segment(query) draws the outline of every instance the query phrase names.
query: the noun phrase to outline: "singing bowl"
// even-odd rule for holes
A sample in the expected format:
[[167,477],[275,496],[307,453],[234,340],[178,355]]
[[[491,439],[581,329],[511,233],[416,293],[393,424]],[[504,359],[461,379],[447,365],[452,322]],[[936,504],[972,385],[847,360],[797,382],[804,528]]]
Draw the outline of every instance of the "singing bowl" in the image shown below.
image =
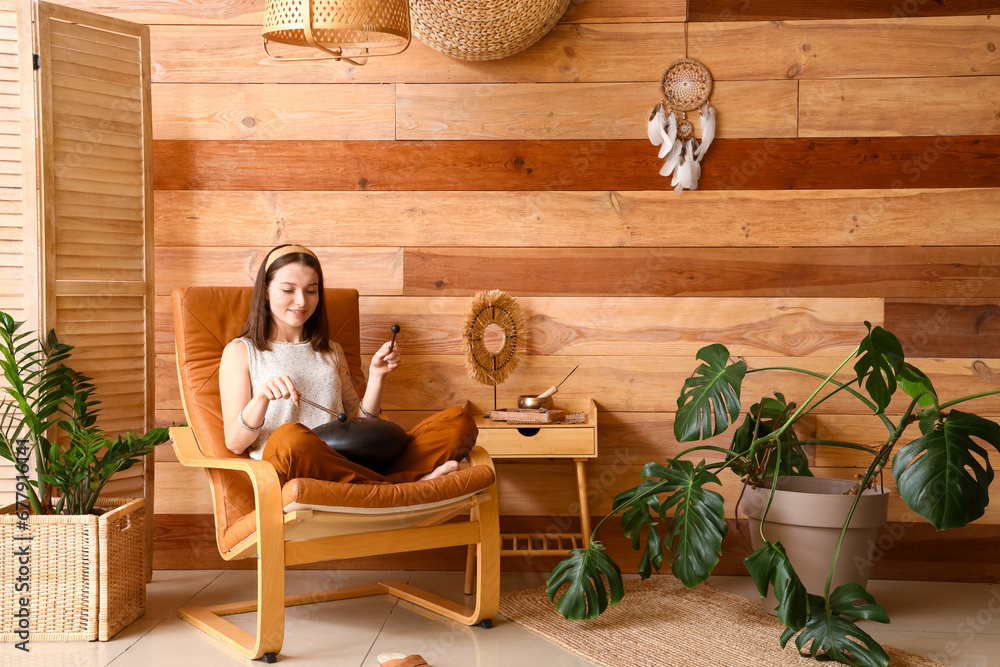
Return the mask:
[[519,409],[540,409],[538,408],[550,409],[553,405],[553,401],[551,396],[543,398],[539,398],[535,395],[521,395],[518,399],[517,405]]
[[402,427],[390,421],[363,417],[348,419],[342,412],[343,421],[332,421],[312,429],[325,443],[349,460],[376,472],[381,473],[402,455],[407,445],[408,435]]

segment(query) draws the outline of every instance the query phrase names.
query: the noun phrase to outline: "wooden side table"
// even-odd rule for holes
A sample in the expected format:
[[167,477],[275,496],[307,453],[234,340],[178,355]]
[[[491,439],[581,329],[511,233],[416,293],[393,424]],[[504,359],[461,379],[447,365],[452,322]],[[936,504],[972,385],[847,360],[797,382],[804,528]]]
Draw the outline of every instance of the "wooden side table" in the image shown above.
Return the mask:
[[501,555],[529,555],[533,556],[564,555],[570,549],[585,547],[589,542],[591,527],[585,468],[586,461],[598,456],[597,421],[596,405],[592,399],[561,400],[556,394],[554,407],[569,413],[585,412],[586,422],[581,424],[511,425],[505,422],[493,421],[484,416],[490,411],[476,405],[473,411],[479,431],[477,444],[484,447],[493,459],[571,459],[575,462],[580,505],[581,533],[535,534],[501,534]]

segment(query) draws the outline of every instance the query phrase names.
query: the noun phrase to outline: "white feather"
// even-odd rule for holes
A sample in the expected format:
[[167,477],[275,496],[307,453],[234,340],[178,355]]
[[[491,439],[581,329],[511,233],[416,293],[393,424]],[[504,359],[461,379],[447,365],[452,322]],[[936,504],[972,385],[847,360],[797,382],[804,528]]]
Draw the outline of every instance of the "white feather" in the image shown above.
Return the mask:
[[659,172],[661,176],[669,176],[675,169],[678,163],[682,147],[681,142],[675,142],[672,148]]
[[657,104],[650,114],[647,129],[648,138],[654,146],[660,146],[663,141],[663,126],[665,122],[665,114],[662,104]]
[[[689,189],[693,190],[697,189],[701,174],[701,168],[700,161],[696,156],[691,162],[692,179]],[[692,145],[691,149],[693,155],[697,155],[698,144],[696,140],[692,139]]]
[[663,144],[660,149],[658,157],[662,158],[665,157],[675,144],[677,125],[677,117],[672,111],[669,116],[667,116],[665,129],[663,131]]
[[710,146],[714,139],[716,127],[716,116],[714,108],[709,104],[705,109],[701,111],[702,117],[701,121],[702,133],[701,145],[695,153],[696,158],[700,161]]
[[693,155],[694,146],[693,140],[689,140],[683,143],[679,162],[673,178],[671,184],[676,186],[674,192],[678,195],[685,189],[696,189],[698,179],[700,176],[700,166]]
[[687,187],[690,180],[689,170],[690,170],[689,162],[686,162],[678,167],[677,177],[677,183],[674,192],[677,196]]

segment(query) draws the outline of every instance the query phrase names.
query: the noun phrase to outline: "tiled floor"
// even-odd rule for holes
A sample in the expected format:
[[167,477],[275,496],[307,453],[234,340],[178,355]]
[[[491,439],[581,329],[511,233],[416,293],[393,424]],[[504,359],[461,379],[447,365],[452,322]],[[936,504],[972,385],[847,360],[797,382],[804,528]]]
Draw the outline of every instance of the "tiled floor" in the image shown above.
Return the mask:
[[[386,596],[288,608],[284,646],[278,664],[336,667],[377,667],[376,655],[385,652],[420,653],[435,667],[575,667],[593,664],[500,617],[493,629],[467,628]],[[254,573],[245,571],[156,571],[148,589],[147,614],[108,642],[30,643],[30,654],[15,650],[12,644],[0,644],[0,667],[181,667],[262,665],[244,660],[175,616],[177,607],[252,598],[255,592]],[[866,624],[866,628],[877,640],[959,667],[1000,667],[1000,585],[875,581],[868,586],[878,601],[890,610],[892,625]],[[382,579],[398,579],[460,600],[461,574],[452,572],[398,572],[290,571],[287,584],[288,594],[369,583]],[[546,575],[509,573],[502,577],[502,590],[517,590],[542,584]],[[756,599],[751,581],[745,577],[714,577],[712,585]],[[248,630],[253,630],[252,615],[232,617]]]

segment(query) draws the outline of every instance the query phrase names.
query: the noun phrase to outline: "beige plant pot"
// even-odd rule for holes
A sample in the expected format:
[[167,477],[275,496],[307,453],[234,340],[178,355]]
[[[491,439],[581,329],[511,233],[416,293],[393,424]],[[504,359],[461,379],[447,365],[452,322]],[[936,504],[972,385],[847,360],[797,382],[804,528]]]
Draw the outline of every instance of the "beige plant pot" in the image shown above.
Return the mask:
[[[854,499],[854,495],[844,495],[855,483],[850,480],[784,476],[778,478],[778,486],[764,525],[763,533],[770,542],[782,544],[792,565],[809,593],[822,595],[835,548],[843,525]],[[863,493],[844,539],[830,590],[851,581],[867,585],[871,562],[868,554],[877,537],[879,528],[887,521],[889,492],[880,486]],[[751,543],[755,550],[763,545],[760,524],[770,493],[770,481],[756,489],[747,487],[741,502],[741,511],[749,517]],[[774,615],[777,602],[772,591],[761,603],[764,610]]]

